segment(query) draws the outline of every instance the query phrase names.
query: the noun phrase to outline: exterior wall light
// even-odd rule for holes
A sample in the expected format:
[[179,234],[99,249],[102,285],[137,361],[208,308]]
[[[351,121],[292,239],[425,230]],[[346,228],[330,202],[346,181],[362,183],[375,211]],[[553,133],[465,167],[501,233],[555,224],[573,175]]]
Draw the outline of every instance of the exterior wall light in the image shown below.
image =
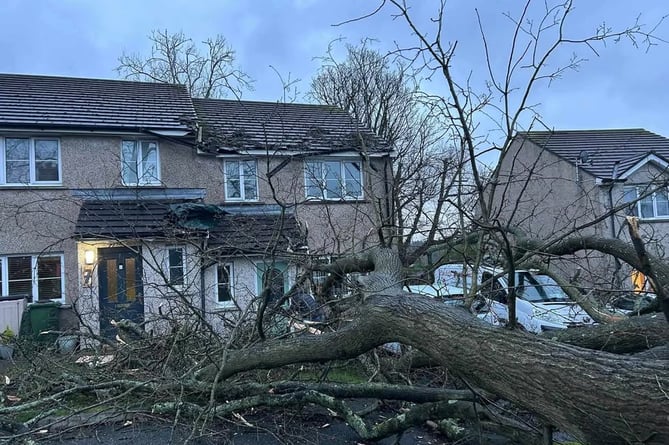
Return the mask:
[[95,261],[95,252],[92,250],[85,250],[84,255],[84,261],[86,265],[93,265]]

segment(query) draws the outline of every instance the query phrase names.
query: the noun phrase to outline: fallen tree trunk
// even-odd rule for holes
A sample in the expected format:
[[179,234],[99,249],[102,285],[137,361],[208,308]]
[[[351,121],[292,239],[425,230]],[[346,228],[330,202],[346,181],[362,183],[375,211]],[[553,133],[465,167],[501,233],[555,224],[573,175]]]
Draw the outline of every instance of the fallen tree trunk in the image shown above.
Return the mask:
[[620,321],[610,324],[602,324],[593,326],[574,328],[558,331],[552,331],[543,335],[558,341],[589,349],[600,350],[615,353],[635,353],[659,346],[669,342],[669,325],[661,314],[627,317]]
[[555,425],[592,445],[637,443],[656,444],[669,444],[669,367],[666,361],[623,356],[580,348],[524,333],[495,328],[481,322],[458,308],[450,308],[431,299],[407,295],[395,296],[377,295],[369,298],[349,325],[340,331],[316,336],[304,336],[278,341],[270,341],[242,350],[230,351],[219,374],[224,378],[245,370],[276,367],[292,363],[325,361],[353,357],[383,343],[398,341],[416,348],[472,383],[501,396],[537,414],[545,422]]

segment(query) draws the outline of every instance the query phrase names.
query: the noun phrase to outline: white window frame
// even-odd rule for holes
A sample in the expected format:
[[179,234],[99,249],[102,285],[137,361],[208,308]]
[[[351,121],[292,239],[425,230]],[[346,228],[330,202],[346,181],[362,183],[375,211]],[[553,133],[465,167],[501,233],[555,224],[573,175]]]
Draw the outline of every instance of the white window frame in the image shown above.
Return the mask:
[[[637,201],[631,204],[637,217],[643,220],[664,220],[669,219],[669,211],[663,215],[659,215],[657,198],[657,190],[643,199],[639,199],[640,196],[646,193],[653,188],[652,184],[641,186],[628,186],[623,188],[623,198],[628,202],[632,202],[626,199],[626,196],[629,191],[634,191],[636,196],[632,199]],[[643,201],[649,197],[652,203],[652,208],[653,216],[642,216],[642,201]],[[665,192],[669,198],[669,189],[664,188]]]
[[9,273],[8,258],[31,257],[31,271],[32,300],[28,302],[35,302],[40,300],[39,295],[39,287],[38,264],[39,259],[50,258],[60,258],[60,268],[61,298],[53,299],[49,299],[52,301],[64,302],[65,288],[65,281],[64,258],[64,254],[46,254],[40,255],[20,254],[14,255],[0,255],[0,293],[4,296],[9,295]]
[[[225,197],[226,201],[259,201],[258,164],[256,159],[226,159],[223,166],[224,174],[224,181]],[[231,197],[228,185],[230,179],[228,173],[228,168],[231,163],[237,163],[237,176],[235,179],[239,180],[240,186],[240,197]],[[247,178],[244,174],[243,165],[247,163],[253,163],[255,172],[254,178]],[[249,198],[246,197],[246,181],[252,179],[255,190],[255,197]]]
[[[167,252],[166,264],[167,278],[168,285],[179,288],[186,285],[186,252],[184,246],[168,246],[166,250]],[[181,255],[181,271],[182,269],[181,283],[174,283],[172,277],[172,273],[173,267],[170,261],[172,251],[180,251]]]
[[[335,201],[348,200],[359,200],[364,199],[364,178],[362,161],[353,159],[313,159],[304,161],[304,178],[305,196],[307,199]],[[340,196],[328,196],[328,191],[326,177],[326,171],[324,167],[326,163],[339,163],[339,175],[338,179],[340,186]],[[346,163],[356,164],[358,165],[360,176],[358,181],[360,190],[358,195],[351,195],[346,188]],[[315,182],[314,179],[320,180],[319,186],[320,196],[310,195],[309,188],[309,184]],[[320,178],[314,178],[313,169],[310,165],[321,164]]]
[[[150,186],[161,185],[161,169],[160,146],[157,140],[147,139],[122,139],[121,144],[120,160],[121,162],[121,181],[124,186]],[[130,164],[124,160],[124,145],[127,143],[131,143],[135,144],[137,151],[137,159],[135,159],[135,167],[137,174],[137,182],[126,181],[125,174],[124,176],[125,165]],[[143,148],[143,143],[154,143],[156,147],[156,177],[151,177],[147,178],[144,169],[145,167],[143,161],[144,157]]]
[[[214,289],[215,301],[218,307],[234,307],[235,305],[234,275],[234,266],[232,262],[221,262],[215,264],[214,277],[215,280],[214,285]],[[228,272],[228,283],[230,292],[231,300],[220,301],[219,297],[219,267],[223,267],[227,268]]]
[[[35,186],[50,186],[62,184],[62,165],[61,144],[60,139],[53,137],[8,136],[0,137],[0,185],[5,186],[24,186],[28,185]],[[6,139],[25,139],[29,141],[29,177],[28,182],[16,183],[8,183],[6,175]],[[37,173],[35,151],[35,141],[56,141],[57,147],[58,180],[53,181],[37,181]]]

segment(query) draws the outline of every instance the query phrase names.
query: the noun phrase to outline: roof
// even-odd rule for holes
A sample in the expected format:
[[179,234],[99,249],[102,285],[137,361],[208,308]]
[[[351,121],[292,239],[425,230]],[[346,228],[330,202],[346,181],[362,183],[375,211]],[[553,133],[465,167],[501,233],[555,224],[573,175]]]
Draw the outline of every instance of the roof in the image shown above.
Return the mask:
[[237,153],[241,150],[280,150],[319,152],[331,152],[361,150],[368,152],[388,152],[392,149],[368,128],[361,125],[346,112],[339,108],[325,105],[191,98],[185,85],[161,83],[16,74],[0,74],[0,127],[16,128],[73,129],[112,131],[153,131],[163,135],[184,136],[196,120],[202,124],[205,143],[202,149],[218,153]]
[[290,214],[283,215],[275,214],[229,214],[223,216],[221,223],[211,231],[210,244],[215,245],[221,254],[230,255],[241,253],[248,254],[269,254],[275,252],[279,253],[301,249],[306,246],[306,240],[294,215]]
[[[599,178],[611,178],[620,176],[650,154],[654,154],[660,159],[669,159],[669,139],[644,129],[611,129],[607,130],[567,130],[545,131],[519,132],[518,136],[527,138],[537,145],[546,149],[575,165],[578,164],[584,170]],[[617,168],[614,174],[614,168],[617,164]]]
[[0,127],[88,128],[118,130],[138,130],[142,129],[165,130],[188,130],[187,123],[195,119],[195,113],[192,102],[186,87],[182,85],[114,80],[11,74],[0,74]]
[[216,99],[194,99],[193,103],[205,131],[205,138],[209,139],[209,149],[221,153],[258,149],[265,150],[304,150],[330,152],[334,151],[359,150],[364,147],[367,152],[382,152],[389,151],[390,147],[370,130],[357,122],[346,112],[334,106],[307,104],[260,102]]
[[79,213],[74,232],[76,237],[83,238],[124,239],[134,239],[164,236],[168,225],[167,216],[169,212],[169,207],[174,201],[124,200],[120,201],[106,200],[102,201],[84,201]]
[[283,214],[275,212],[238,214],[227,212],[225,206],[216,206],[177,200],[138,200],[134,201],[92,200],[83,202],[75,228],[75,236],[80,239],[117,239],[168,238],[173,240],[205,234],[202,223],[208,223],[209,244],[216,247],[218,252],[222,255],[246,254],[251,255],[263,254],[274,248],[278,252],[286,252],[291,249],[296,250],[304,246],[305,242],[300,226],[293,214]]

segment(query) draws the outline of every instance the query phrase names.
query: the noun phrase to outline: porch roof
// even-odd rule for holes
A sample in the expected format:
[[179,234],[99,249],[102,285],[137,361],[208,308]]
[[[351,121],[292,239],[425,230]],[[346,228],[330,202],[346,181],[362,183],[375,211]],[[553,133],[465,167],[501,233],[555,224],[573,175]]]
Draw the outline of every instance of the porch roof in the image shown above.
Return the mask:
[[[306,243],[298,222],[293,214],[283,214],[261,207],[256,214],[247,210],[243,213],[226,210],[225,206],[215,206],[176,200],[89,200],[83,202],[75,228],[76,239],[97,240],[139,240],[144,239],[163,240],[174,243],[187,239],[196,239],[209,235],[208,243],[222,255],[246,254],[251,255],[268,253],[272,250],[283,252],[302,248]],[[204,229],[201,222],[209,213],[208,229]],[[191,211],[184,211],[184,204],[191,206]]]

